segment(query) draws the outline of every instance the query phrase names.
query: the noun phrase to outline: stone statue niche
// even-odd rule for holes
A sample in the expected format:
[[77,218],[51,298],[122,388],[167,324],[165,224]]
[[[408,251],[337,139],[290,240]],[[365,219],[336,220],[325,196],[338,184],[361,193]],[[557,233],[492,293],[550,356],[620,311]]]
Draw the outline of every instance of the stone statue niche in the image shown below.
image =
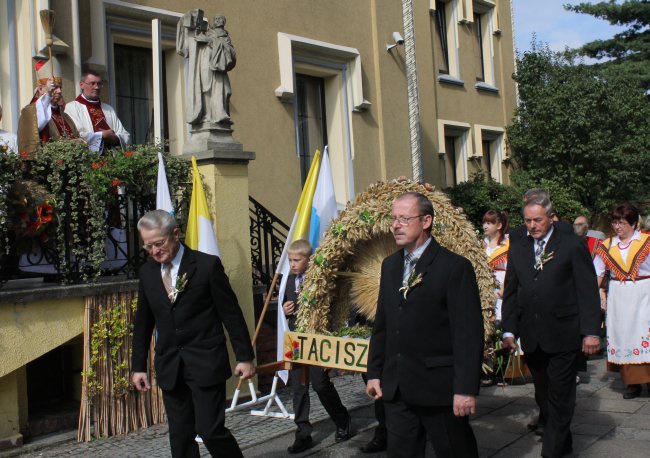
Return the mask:
[[191,137],[184,149],[185,153],[197,153],[217,148],[236,149],[241,150],[241,145],[232,139],[232,122],[230,116],[229,103],[232,93],[228,73],[236,66],[236,54],[229,35],[225,29],[226,19],[224,15],[216,15],[210,25],[204,18],[204,12],[198,8],[184,13],[177,25],[177,52],[186,59],[186,122],[190,124]]

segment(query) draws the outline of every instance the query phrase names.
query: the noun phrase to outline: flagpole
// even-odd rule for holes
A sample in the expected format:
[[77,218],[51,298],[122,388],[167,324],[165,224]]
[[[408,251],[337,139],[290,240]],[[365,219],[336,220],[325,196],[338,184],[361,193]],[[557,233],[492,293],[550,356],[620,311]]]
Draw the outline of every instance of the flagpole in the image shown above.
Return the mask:
[[[251,341],[253,347],[255,347],[256,341],[262,326],[265,315],[271,300],[272,294],[275,288],[278,279],[280,275],[279,271],[276,271],[273,278],[270,288],[267,294],[263,309],[262,310],[253,336]],[[236,389],[239,390],[244,379],[240,378]]]

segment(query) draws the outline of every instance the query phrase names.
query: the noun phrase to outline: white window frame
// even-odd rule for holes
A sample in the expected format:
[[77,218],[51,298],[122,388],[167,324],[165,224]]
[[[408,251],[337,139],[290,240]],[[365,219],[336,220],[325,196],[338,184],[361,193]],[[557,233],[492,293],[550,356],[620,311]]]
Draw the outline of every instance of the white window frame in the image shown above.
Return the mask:
[[500,92],[496,84],[494,48],[494,41],[493,36],[500,33],[496,25],[496,3],[492,0],[466,0],[468,5],[465,11],[469,10],[470,17],[469,21],[473,22],[473,18],[474,12],[480,16],[482,36],[483,69],[484,81],[477,81],[475,84],[475,89],[496,93]]
[[[285,33],[278,31],[278,46],[280,85],[275,90],[275,94],[283,103],[293,103],[295,92],[295,74],[299,73],[324,78],[327,133],[337,204],[343,206],[355,196],[353,164],[354,156],[354,146],[351,113],[365,110],[372,104],[363,98],[363,91],[360,54],[357,49]],[[297,137],[296,138],[296,153],[298,152]]]
[[502,165],[505,158],[505,130],[501,127],[481,125],[474,125],[474,140],[476,157],[483,158],[483,154],[482,145],[484,140],[494,142],[494,152],[490,166],[490,176],[500,183],[503,183],[503,169]]
[[[441,74],[437,77],[439,82],[462,86],[465,84],[461,78],[460,67],[460,55],[458,31],[458,24],[463,22],[463,7],[462,0],[446,0],[445,2],[450,6],[445,9],[448,16],[445,18],[447,39],[448,63],[448,74]],[[430,10],[435,11],[435,0],[430,0]]]
[[471,132],[471,125],[468,123],[438,119],[438,126],[439,148],[439,156],[446,161],[447,154],[445,141],[445,137],[450,136],[456,138],[456,184],[468,181],[469,175],[467,161],[474,156],[470,134]]

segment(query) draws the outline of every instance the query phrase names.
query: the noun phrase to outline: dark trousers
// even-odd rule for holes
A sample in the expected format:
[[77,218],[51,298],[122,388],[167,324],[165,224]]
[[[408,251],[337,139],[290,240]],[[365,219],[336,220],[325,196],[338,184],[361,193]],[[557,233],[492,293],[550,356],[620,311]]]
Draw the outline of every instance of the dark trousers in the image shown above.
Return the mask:
[[[378,422],[376,429],[375,427],[374,440],[382,442],[387,442],[386,416],[384,403],[385,402],[381,399],[374,401],[374,409],[375,417]],[[362,373],[362,378],[365,384],[367,384],[367,377],[366,373]]]
[[[338,393],[335,388],[325,370],[315,366],[309,366],[309,372],[310,382],[321,403],[337,427],[341,428],[345,428],[350,420],[349,413],[342,403]],[[294,421],[297,425],[296,438],[304,439],[309,438],[313,430],[313,426],[309,421],[310,402],[309,393],[309,384],[305,385],[301,384],[301,375],[302,369],[295,369],[290,371],[293,399]]]
[[205,446],[213,457],[243,457],[242,453],[236,440],[225,426],[225,412],[226,398],[225,383],[207,387],[198,386],[181,362],[180,375],[173,390],[163,391],[163,400],[168,419],[170,447],[173,458],[198,458],[200,454],[198,445],[194,439],[197,434],[202,438]]
[[540,419],[543,419],[545,428],[543,438],[542,457],[562,457],[572,446],[572,436],[570,430],[570,426],[575,407],[576,397],[576,360],[579,350],[557,353],[547,353],[538,348],[534,351],[525,354],[525,360],[531,372],[535,388],[535,399],[540,410]]
[[384,401],[388,433],[388,456],[409,458],[424,457],[427,437],[432,444],[437,458],[460,457],[474,458],[478,456],[478,449],[475,437],[467,417],[455,417],[452,406],[421,406],[409,404],[403,401],[398,392],[393,401]]

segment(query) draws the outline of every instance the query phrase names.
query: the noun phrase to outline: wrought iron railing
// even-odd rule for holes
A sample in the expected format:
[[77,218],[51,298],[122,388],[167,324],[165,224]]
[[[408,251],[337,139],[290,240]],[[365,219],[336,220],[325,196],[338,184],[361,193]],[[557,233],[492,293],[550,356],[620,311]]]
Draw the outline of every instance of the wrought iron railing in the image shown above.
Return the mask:
[[253,279],[253,284],[263,284],[269,287],[281,256],[284,245],[290,228],[281,220],[253,198],[249,196],[250,231]]

